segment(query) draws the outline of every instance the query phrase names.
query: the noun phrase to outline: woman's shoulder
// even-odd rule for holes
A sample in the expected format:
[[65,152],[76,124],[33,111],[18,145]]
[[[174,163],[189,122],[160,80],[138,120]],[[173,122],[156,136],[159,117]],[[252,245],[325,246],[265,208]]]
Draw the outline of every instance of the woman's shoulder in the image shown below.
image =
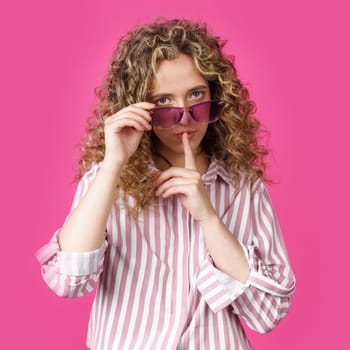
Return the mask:
[[265,183],[262,177],[257,177],[253,174],[242,171],[236,173],[230,172],[224,162],[213,158],[209,167],[209,169],[211,168],[216,174],[218,176],[228,184],[234,187],[238,192],[243,190],[251,192],[252,194],[266,190],[265,189]]

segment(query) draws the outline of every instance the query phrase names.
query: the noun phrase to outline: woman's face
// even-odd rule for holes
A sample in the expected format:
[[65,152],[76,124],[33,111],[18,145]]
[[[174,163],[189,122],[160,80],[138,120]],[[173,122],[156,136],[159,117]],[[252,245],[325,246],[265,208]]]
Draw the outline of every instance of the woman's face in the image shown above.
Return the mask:
[[[151,101],[160,107],[185,107],[202,102],[210,101],[210,93],[208,81],[202,76],[196,67],[192,58],[181,53],[178,58],[171,60],[165,60],[160,63],[152,85],[151,97]],[[208,125],[194,121],[186,109],[179,124],[172,128],[168,129],[162,129],[154,126],[153,130],[158,139],[157,151],[169,159],[176,158],[183,154],[182,135],[184,132],[188,133],[192,150],[196,155],[200,149],[200,144],[207,130]]]

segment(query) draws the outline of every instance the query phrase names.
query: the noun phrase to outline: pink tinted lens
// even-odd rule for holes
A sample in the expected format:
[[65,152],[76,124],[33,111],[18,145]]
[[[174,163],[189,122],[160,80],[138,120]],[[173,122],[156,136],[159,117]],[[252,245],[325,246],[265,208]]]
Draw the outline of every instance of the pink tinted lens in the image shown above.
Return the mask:
[[196,121],[202,123],[209,123],[214,122],[219,119],[219,118],[221,111],[222,102],[220,101],[209,101],[211,102],[206,102],[197,104],[190,107],[190,110],[192,118]]
[[152,110],[152,122],[154,126],[161,128],[170,128],[176,126],[180,121],[182,117],[182,113],[181,112],[178,108],[174,107],[163,107],[165,108],[160,108]]
[[[152,122],[154,126],[161,128],[170,128],[174,127],[179,124],[183,116],[184,108],[176,107],[164,107],[160,108],[152,109]],[[193,119],[198,122],[203,123],[210,123],[218,120],[220,115],[222,103],[221,101],[209,101],[190,106],[188,109]]]

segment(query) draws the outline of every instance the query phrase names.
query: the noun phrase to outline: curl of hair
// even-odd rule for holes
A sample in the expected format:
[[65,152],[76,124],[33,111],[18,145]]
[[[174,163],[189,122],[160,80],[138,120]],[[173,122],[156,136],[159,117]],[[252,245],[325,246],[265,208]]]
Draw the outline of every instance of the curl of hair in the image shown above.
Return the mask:
[[[92,164],[103,160],[105,151],[104,134],[104,120],[128,105],[149,100],[152,83],[160,61],[177,58],[181,53],[192,57],[198,70],[209,83],[211,99],[223,99],[223,107],[220,120],[215,123],[210,124],[201,146],[208,156],[215,156],[233,176],[235,181],[239,182],[243,174],[248,175],[252,184],[258,179],[264,177],[265,169],[264,157],[269,152],[259,141],[262,130],[260,122],[253,116],[256,111],[255,103],[250,100],[248,91],[239,79],[234,64],[234,57],[225,56],[221,50],[226,42],[209,34],[206,25],[183,19],[168,20],[160,18],[151,24],[137,27],[121,38],[114,53],[107,73],[102,84],[96,91],[98,102],[88,121],[86,138],[80,145],[81,155],[77,179],[79,180]],[[154,186],[155,176],[149,167],[152,160],[152,131],[144,133],[137,150],[122,171],[119,187],[125,193],[125,199],[129,194],[134,200],[134,206],[127,205],[134,214],[151,204],[154,197]]]

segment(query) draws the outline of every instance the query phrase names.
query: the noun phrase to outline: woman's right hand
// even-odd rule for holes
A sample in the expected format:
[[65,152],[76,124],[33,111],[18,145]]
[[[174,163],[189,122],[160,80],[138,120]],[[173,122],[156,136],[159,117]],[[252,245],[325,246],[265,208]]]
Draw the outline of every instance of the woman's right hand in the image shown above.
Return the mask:
[[116,199],[115,195],[116,185],[118,183],[123,166],[126,164],[129,158],[136,150],[144,132],[151,130],[151,119],[149,110],[155,107],[154,103],[142,102],[125,107],[105,120],[104,128],[105,138],[105,156],[97,175],[92,182],[86,193],[82,198],[66,220],[59,234],[59,243],[60,247],[63,251],[78,252],[86,252],[95,250],[100,248],[105,239],[105,231],[106,225],[111,209]]
[[106,119],[104,128],[105,138],[105,154],[104,163],[108,163],[114,166],[124,166],[128,161],[131,156],[136,150],[144,132],[152,129],[150,122],[151,122],[151,117],[148,111],[156,106],[152,103],[146,102],[141,102],[126,107]]

